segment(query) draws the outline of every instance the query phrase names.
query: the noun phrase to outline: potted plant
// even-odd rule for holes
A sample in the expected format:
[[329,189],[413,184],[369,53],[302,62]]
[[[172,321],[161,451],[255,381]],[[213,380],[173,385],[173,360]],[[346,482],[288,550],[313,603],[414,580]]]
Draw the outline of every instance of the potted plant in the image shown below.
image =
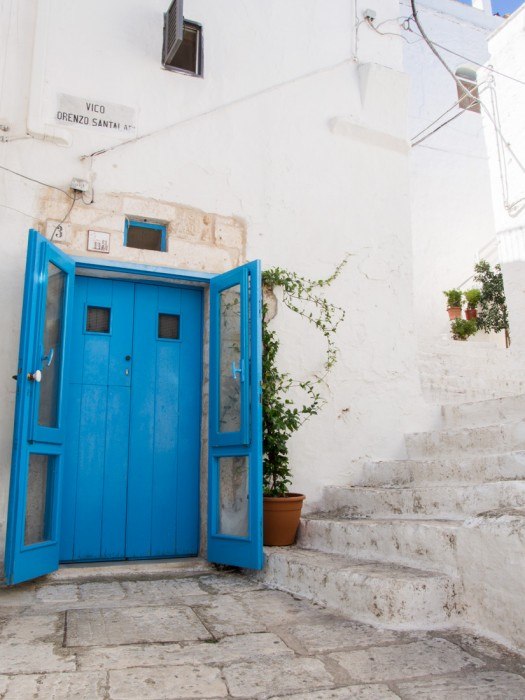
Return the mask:
[[456,340],[466,341],[469,337],[477,332],[478,328],[476,319],[472,319],[468,320],[460,318],[455,318],[451,324],[451,330],[453,339]]
[[452,289],[443,292],[447,299],[447,308],[450,320],[461,318],[462,294],[460,290],[456,289]]
[[[264,545],[281,546],[294,544],[297,532],[303,503],[305,495],[288,491],[292,478],[288,448],[288,441],[307,419],[319,413],[325,401],[318,389],[336,362],[337,352],[333,337],[344,316],[344,310],[330,303],[318,290],[329,285],[340,273],[347,260],[347,256],[328,279],[312,281],[280,268],[274,268],[263,272],[263,282],[266,300],[279,287],[283,304],[290,310],[298,314],[322,333],[327,346],[323,376],[309,379],[294,379],[290,374],[279,369],[277,359],[280,343],[276,330],[269,327],[269,306],[267,300],[263,304],[263,384],[262,388],[263,424],[264,532]],[[302,393],[304,403],[299,399]]]
[[463,295],[467,303],[467,307],[465,311],[466,319],[469,320],[477,318],[477,307],[480,301],[481,297],[481,290],[476,288],[475,288],[464,291]]
[[499,332],[503,330],[505,334],[506,348],[510,347],[510,336],[508,318],[508,313],[501,269],[499,264],[492,270],[490,264],[485,260],[480,260],[475,266],[475,271],[474,280],[481,285],[480,310],[478,317],[478,327],[488,333],[491,331]]

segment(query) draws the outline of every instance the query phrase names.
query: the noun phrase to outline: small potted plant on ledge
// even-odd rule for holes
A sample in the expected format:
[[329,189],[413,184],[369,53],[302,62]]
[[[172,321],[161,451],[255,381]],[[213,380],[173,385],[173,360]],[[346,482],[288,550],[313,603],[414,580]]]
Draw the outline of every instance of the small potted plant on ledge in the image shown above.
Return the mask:
[[476,319],[471,319],[469,320],[460,318],[456,318],[451,324],[451,328],[452,336],[454,340],[466,341],[469,337],[477,332],[478,326]]
[[481,290],[476,288],[475,288],[464,291],[463,295],[467,303],[467,307],[465,311],[466,319],[469,320],[477,318],[477,307],[480,301],[481,297]]
[[457,318],[461,318],[462,304],[462,292],[457,289],[452,289],[443,292],[447,299],[447,308],[450,320],[453,320]]
[[[280,268],[274,268],[263,272],[263,282],[266,298],[272,295],[273,289],[280,288],[283,304],[319,330],[326,344],[326,356],[323,376],[310,379],[295,379],[288,373],[280,371],[277,364],[277,358],[280,342],[274,329],[269,328],[269,311],[267,302],[263,303],[263,453],[264,503],[264,545],[284,546],[294,544],[299,524],[304,495],[287,491],[292,480],[288,449],[288,441],[307,419],[319,413],[325,402],[319,390],[336,361],[338,352],[333,337],[344,316],[344,310],[328,302],[320,290],[330,285],[337,278],[348,259],[347,255],[329,278],[315,281],[300,277],[296,274]],[[305,403],[296,400],[302,391]]]

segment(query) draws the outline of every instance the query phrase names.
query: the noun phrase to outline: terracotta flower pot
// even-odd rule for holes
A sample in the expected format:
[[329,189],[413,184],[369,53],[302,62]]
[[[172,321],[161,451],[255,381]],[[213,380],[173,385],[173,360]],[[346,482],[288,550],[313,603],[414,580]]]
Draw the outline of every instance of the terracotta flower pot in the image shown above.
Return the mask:
[[471,309],[467,308],[465,312],[466,316],[466,319],[469,320],[476,318],[477,318],[477,310],[475,309]]
[[298,529],[302,506],[305,496],[300,494],[290,493],[284,496],[272,497],[264,497],[264,545],[269,546],[285,546],[294,544]]
[[449,320],[453,320],[457,318],[461,318],[461,307],[450,307],[447,309],[449,316]]

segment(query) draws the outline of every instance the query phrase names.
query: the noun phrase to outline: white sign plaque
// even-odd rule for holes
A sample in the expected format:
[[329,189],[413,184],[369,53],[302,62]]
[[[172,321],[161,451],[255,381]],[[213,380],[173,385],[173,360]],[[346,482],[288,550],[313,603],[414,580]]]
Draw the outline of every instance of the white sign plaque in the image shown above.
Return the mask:
[[60,221],[48,220],[46,223],[46,237],[56,243],[69,243],[71,240],[71,224],[60,223]]
[[64,126],[71,126],[96,130],[106,133],[110,132],[131,137],[136,133],[136,113],[133,108],[123,105],[116,104],[102,100],[78,97],[66,94],[60,93],[57,100],[57,109],[55,113],[55,121]]
[[93,231],[89,230],[88,233],[88,239],[87,250],[90,251],[102,253],[110,253],[110,234],[106,232]]

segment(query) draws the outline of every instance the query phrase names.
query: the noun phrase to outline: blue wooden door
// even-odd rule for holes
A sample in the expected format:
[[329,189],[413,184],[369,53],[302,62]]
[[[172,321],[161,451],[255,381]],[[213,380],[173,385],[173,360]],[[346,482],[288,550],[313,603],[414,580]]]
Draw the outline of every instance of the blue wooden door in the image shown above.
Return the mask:
[[62,514],[61,561],[90,561],[197,555],[199,541],[199,494],[202,328],[202,292],[197,290],[84,277],[76,281],[69,413]]
[[210,376],[209,471],[208,558],[212,562],[256,569],[263,567],[262,524],[262,421],[261,394],[262,368],[262,310],[260,261],[255,261],[213,278],[210,283]]
[[133,322],[134,312],[134,284],[87,277],[76,277],[69,379],[69,400],[67,416],[67,434],[63,486],[60,561],[80,561],[114,559],[124,559],[125,553],[126,500]]
[[48,573],[58,568],[59,556],[59,528],[61,481],[64,454],[66,391],[65,377],[72,315],[72,298],[74,278],[74,262],[37,232],[32,229],[29,233],[17,379],[17,389],[6,548],[5,570],[7,583],[14,584]]

